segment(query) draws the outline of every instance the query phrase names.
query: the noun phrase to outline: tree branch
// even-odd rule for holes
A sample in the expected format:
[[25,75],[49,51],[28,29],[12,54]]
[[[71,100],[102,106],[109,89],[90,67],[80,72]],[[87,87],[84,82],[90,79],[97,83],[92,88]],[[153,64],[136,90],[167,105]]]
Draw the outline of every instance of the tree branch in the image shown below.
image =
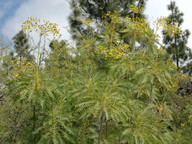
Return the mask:
[[153,89],[154,83],[154,79],[153,82],[151,84],[151,88],[150,95],[147,106],[144,111],[141,115],[143,115],[148,109],[149,105],[151,101]]

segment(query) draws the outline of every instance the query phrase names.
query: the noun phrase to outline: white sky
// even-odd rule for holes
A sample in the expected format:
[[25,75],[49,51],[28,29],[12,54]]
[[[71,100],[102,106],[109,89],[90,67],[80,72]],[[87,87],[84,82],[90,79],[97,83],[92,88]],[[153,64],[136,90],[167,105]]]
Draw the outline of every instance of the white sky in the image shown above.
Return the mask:
[[[1,32],[10,39],[21,29],[21,26],[22,22],[26,20],[28,16],[36,17],[42,19],[49,20],[58,24],[62,34],[63,34],[63,38],[69,40],[70,38],[70,34],[62,27],[68,26],[68,17],[70,13],[70,7],[66,0],[25,0],[11,17],[8,18],[2,27]],[[151,22],[157,18],[157,17],[164,16],[168,16],[169,14],[168,9],[167,11],[167,6],[170,2],[170,0],[148,0],[146,10],[145,12],[148,16],[148,20]],[[192,4],[192,0],[175,0],[176,2],[177,7],[178,5],[180,11],[184,13],[184,22],[182,26],[182,29],[189,29],[191,33],[192,31],[192,26],[191,28],[192,20],[192,10],[191,6]],[[190,36],[188,45],[192,48],[192,36]],[[2,14],[0,10],[0,12],[0,17]]]

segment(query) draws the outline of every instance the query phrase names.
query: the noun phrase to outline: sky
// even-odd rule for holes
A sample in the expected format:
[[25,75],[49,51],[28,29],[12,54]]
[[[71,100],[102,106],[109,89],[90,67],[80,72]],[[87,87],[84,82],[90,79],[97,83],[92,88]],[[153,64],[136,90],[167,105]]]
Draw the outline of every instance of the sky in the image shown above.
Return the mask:
[[[21,28],[22,22],[26,20],[28,16],[30,16],[42,19],[48,20],[50,21],[58,24],[61,31],[60,31],[63,36],[62,37],[63,39],[70,40],[70,35],[65,27],[69,28],[68,18],[71,12],[70,7],[67,1],[68,0],[0,0],[0,33],[1,33],[9,39],[12,39],[14,35],[18,33],[18,31],[22,29]],[[168,16],[170,12],[167,10],[167,6],[170,2],[172,0],[148,0],[146,7],[145,12],[150,23],[158,17],[163,16]],[[191,33],[192,33],[192,10],[191,8],[192,0],[175,0],[176,2],[177,7],[178,5],[180,11],[184,13],[184,22],[182,26],[182,30],[189,29]],[[190,35],[188,46],[192,48],[192,34]]]

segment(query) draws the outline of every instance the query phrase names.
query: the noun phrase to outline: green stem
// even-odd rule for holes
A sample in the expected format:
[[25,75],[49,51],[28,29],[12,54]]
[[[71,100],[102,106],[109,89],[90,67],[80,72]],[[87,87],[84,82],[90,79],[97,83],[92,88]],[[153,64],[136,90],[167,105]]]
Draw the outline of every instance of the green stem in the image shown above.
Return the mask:
[[101,115],[100,124],[99,135],[98,140],[98,144],[100,144],[102,138],[102,134],[103,120],[103,111],[101,111]]
[[37,69],[39,69],[39,68],[40,62],[39,64],[40,58],[40,49],[42,37],[42,33],[41,32],[38,44],[38,49],[37,62]]
[[[33,133],[35,131],[36,127],[36,111],[35,113],[36,109],[35,105],[33,105]],[[35,142],[36,136],[34,135],[33,143],[35,144]]]
[[107,140],[108,132],[108,123],[106,118],[106,138]]

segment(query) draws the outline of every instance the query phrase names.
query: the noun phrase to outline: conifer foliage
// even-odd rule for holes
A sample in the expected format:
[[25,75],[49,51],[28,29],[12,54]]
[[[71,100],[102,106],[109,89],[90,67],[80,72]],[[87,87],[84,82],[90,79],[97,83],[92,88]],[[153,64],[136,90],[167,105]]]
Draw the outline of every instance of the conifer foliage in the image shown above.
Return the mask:
[[[167,52],[169,55],[177,65],[178,69],[181,68],[187,69],[183,67],[187,61],[188,64],[191,59],[191,51],[189,47],[187,46],[188,40],[190,34],[189,30],[182,30],[178,33],[176,33],[175,32],[174,37],[171,38],[169,35],[167,35],[165,31],[163,32],[164,36],[163,43],[164,41],[164,47]],[[171,13],[168,17],[168,22],[166,23],[172,23],[180,28],[184,20],[183,19],[183,15],[184,15],[179,9],[174,1],[170,1],[172,2],[168,5],[168,9]],[[190,72],[189,68],[188,71],[189,72]]]

